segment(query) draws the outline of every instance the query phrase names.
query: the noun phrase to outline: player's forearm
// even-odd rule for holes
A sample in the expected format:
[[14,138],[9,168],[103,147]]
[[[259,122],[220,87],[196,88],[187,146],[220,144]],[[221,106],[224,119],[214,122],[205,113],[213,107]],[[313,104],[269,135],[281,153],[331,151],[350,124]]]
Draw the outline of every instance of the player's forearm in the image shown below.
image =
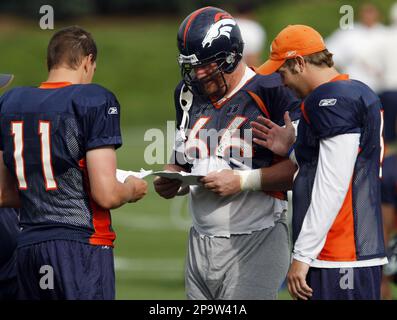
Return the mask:
[[95,192],[93,192],[93,197],[95,202],[103,208],[106,209],[115,209],[133,200],[132,194],[133,196],[134,194],[133,186],[127,183],[122,183],[115,180],[111,183],[107,183],[107,185],[112,187],[106,189],[98,190]]
[[241,191],[286,191],[291,189],[293,184],[293,177],[296,170],[296,166],[291,160],[285,160],[270,167],[263,168],[250,170],[233,170],[234,173],[239,176],[240,180],[239,182]]
[[261,170],[261,185],[263,191],[284,191],[291,190],[293,185],[293,178],[295,173],[297,169],[296,165],[290,160],[285,160],[269,167],[263,168]]
[[133,184],[132,186],[131,184],[126,182],[124,183],[117,182],[116,186],[118,198],[114,199],[114,201],[112,209],[118,208],[126,203],[133,201],[136,196],[136,189]]

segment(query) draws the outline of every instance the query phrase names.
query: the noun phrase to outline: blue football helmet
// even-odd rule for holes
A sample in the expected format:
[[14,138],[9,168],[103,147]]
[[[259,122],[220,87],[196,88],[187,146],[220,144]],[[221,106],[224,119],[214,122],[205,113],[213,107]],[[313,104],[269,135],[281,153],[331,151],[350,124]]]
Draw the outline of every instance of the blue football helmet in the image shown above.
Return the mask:
[[[177,38],[179,53],[178,63],[180,67],[183,80],[188,88],[195,94],[202,95],[206,95],[203,89],[203,83],[210,81],[216,77],[220,77],[223,81],[223,85],[219,88],[218,96],[223,97],[227,90],[227,84],[224,77],[224,73],[230,73],[234,71],[239,63],[242,57],[244,45],[238,25],[234,18],[228,13],[221,9],[213,7],[205,7],[195,11],[185,18],[179,28]],[[210,76],[197,80],[195,73],[195,67],[207,65],[215,62],[217,66],[216,70]]]

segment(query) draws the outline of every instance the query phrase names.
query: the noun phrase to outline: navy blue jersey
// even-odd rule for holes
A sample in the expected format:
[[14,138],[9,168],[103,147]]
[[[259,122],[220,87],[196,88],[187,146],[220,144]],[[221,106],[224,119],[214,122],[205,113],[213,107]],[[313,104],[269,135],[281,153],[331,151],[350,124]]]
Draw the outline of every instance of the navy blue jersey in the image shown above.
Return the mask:
[[397,154],[392,154],[384,158],[382,169],[381,189],[382,203],[390,205],[397,209]]
[[298,127],[298,135],[295,150],[296,158],[299,165],[299,171],[294,183],[293,196],[293,242],[298,238],[306,213],[310,205],[313,187],[319,156],[319,146],[320,140],[344,134],[355,133],[360,133],[360,146],[350,186],[344,202],[336,218],[327,235],[325,244],[317,259],[329,261],[354,261],[385,257],[380,200],[380,181],[381,133],[381,103],[375,93],[364,84],[358,81],[349,79],[341,75],[337,80],[319,86],[305,99],[302,105],[302,117]]
[[90,195],[88,175],[85,164],[85,155],[88,150],[104,146],[121,146],[120,119],[120,106],[114,95],[103,87],[94,84],[82,85],[71,85],[67,83],[45,83],[39,88],[27,87],[15,88],[3,95],[0,100],[0,115],[1,119],[0,134],[1,139],[0,148],[3,152],[4,163],[17,180],[22,204],[20,212],[20,221],[22,230],[19,241],[20,245],[30,244],[48,240],[67,239],[80,241],[98,245],[112,245],[115,235],[111,227],[110,212],[99,207],[92,199]]
[[[218,104],[214,104],[204,98],[196,95],[193,100],[193,104],[189,111],[190,120],[187,128],[193,131],[200,122],[200,119],[207,119],[204,126],[198,128],[209,130],[213,129],[218,132],[230,127],[236,119],[241,121],[237,124],[240,131],[240,138],[244,140],[244,130],[250,130],[252,121],[256,120],[259,115],[264,116],[281,125],[284,125],[283,118],[285,111],[290,111],[293,120],[300,118],[300,100],[292,95],[291,91],[282,85],[281,78],[277,73],[268,76],[256,75],[252,78],[238,91],[232,96]],[[270,166],[276,161],[277,157],[269,150],[255,144],[253,144],[252,169]],[[180,93],[184,82],[180,82],[176,88],[174,96],[176,111],[177,127],[179,130],[183,115],[179,101]],[[208,140],[208,153],[211,154],[215,152],[212,148],[219,147],[215,144],[211,145]],[[188,159],[185,163],[175,161],[180,165],[188,169],[190,168]],[[199,150],[194,150],[193,158],[200,157]],[[224,151],[226,153],[231,152],[233,146],[227,146],[231,148]],[[225,158],[233,157],[231,154],[224,154]],[[236,166],[231,162],[232,168]],[[250,145],[253,143],[249,141]]]
[[[177,121],[177,132],[175,142],[175,162],[194,174],[205,176],[210,173],[225,169],[230,170],[248,170],[268,167],[283,159],[276,156],[269,150],[253,143],[251,123],[260,115],[271,119],[275,122],[282,124],[284,111],[289,110],[298,110],[294,117],[299,117],[299,110],[300,100],[293,96],[289,89],[283,86],[279,75],[262,76],[258,75],[247,67],[243,78],[234,93],[215,103],[201,96],[189,95],[189,91],[185,91],[182,82],[177,87],[175,93],[175,101]],[[212,236],[229,236],[233,234],[248,233],[273,226],[287,208],[285,192],[271,192],[243,191],[231,196],[222,197],[200,185],[190,186],[189,199],[193,225],[196,231],[202,234]],[[186,101],[191,102],[187,117],[187,106]]]

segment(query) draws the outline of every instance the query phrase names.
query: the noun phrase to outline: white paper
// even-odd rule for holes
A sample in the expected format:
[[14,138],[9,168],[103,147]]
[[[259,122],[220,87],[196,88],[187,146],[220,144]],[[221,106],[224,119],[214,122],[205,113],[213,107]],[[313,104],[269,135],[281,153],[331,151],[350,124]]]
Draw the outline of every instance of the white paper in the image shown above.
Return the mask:
[[199,179],[205,176],[201,175],[198,175],[182,171],[181,172],[165,171],[158,171],[156,172],[152,172],[151,175],[159,176],[162,177],[170,179],[176,179],[182,181],[182,186],[191,185],[200,185]]
[[164,171],[157,171],[153,172],[153,170],[147,170],[141,169],[139,172],[122,170],[117,168],[116,173],[116,177],[119,182],[124,183],[128,176],[133,176],[137,178],[143,179],[149,175],[158,176],[170,179],[176,179],[182,181],[182,186],[191,185],[200,185],[199,179],[205,176],[201,175],[197,175],[182,171],[180,172],[175,172],[166,170]]
[[128,176],[133,176],[137,178],[142,179],[146,177],[151,174],[152,174],[153,170],[146,170],[142,169],[138,172],[132,171],[128,171],[117,169],[116,172],[116,177],[119,182],[124,183]]

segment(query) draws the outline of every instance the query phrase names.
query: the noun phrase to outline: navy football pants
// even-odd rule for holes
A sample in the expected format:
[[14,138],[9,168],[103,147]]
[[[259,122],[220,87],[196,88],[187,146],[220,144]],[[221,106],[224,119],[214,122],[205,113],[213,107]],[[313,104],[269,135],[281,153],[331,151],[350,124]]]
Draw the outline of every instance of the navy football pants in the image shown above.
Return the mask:
[[382,266],[376,266],[374,267],[346,268],[310,268],[306,279],[308,284],[313,290],[312,300],[380,300],[380,291],[382,272]]
[[17,292],[18,286],[16,272],[16,251],[13,255],[8,262],[0,266],[0,300],[13,300],[17,299]]
[[115,282],[113,248],[106,246],[96,246],[75,241],[63,240],[53,240],[22,247],[17,249],[17,267],[19,298],[25,300],[40,300],[44,299],[57,300],[78,300],[111,300],[115,298]]

